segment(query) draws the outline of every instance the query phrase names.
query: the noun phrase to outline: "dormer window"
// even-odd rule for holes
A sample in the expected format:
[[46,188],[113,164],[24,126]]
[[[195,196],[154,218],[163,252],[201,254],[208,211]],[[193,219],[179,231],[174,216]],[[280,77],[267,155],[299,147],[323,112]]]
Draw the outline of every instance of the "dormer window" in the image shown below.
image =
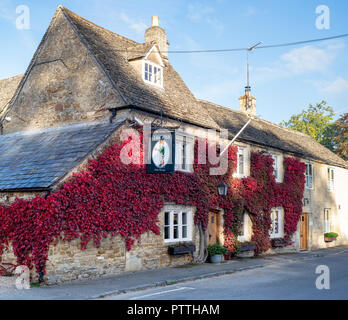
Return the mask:
[[163,79],[162,74],[163,70],[162,67],[152,62],[148,61],[143,61],[143,80],[148,83],[158,86],[162,87],[163,85]]

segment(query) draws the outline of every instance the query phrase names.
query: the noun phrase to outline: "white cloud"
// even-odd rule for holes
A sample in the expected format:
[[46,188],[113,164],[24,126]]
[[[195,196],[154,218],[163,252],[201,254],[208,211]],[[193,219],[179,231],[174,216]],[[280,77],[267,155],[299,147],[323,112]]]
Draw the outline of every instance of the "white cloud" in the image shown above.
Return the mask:
[[213,27],[216,31],[220,33],[223,31],[224,27],[223,25],[218,18],[214,15],[215,11],[214,8],[202,5],[200,3],[197,3],[193,4],[189,4],[188,7],[188,12],[187,16],[191,21],[195,23],[202,22],[202,21],[207,23]]
[[348,92],[348,80],[345,79],[341,77],[338,77],[332,82],[322,87],[322,90],[325,92],[332,94],[339,94],[344,92]]
[[[282,78],[287,78],[299,75],[307,74],[310,75],[316,72],[320,72],[324,74],[330,74],[331,72],[330,68],[340,50],[345,47],[344,42],[340,40],[338,41],[327,41],[319,43],[318,46],[307,45],[299,48],[293,49],[282,55],[271,64],[260,67],[256,67],[252,73],[252,77],[257,83],[262,84]],[[318,88],[323,88],[323,82],[313,81],[309,81]]]
[[201,4],[197,3],[195,4],[189,4],[188,7],[188,17],[191,21],[195,22],[199,22],[206,17],[206,16],[211,14],[214,13],[214,9],[210,7],[206,6],[202,6]]
[[255,15],[257,11],[255,7],[251,6],[248,6],[246,12],[245,11],[244,16],[251,16]]
[[300,48],[291,50],[291,51],[281,56],[281,58],[285,63],[286,68],[293,73],[298,74],[308,72],[319,71],[323,71],[327,69],[331,64],[335,57],[334,53],[327,49],[322,49],[312,46],[305,46]]
[[326,48],[328,50],[336,50],[345,48],[345,44],[344,40],[340,39],[337,39],[333,40],[327,40],[320,43],[319,42],[319,46]]
[[133,30],[137,33],[143,35],[146,29],[147,29],[147,25],[143,22],[141,21],[137,21],[134,19],[130,18],[127,14],[123,13],[121,13],[120,16],[123,21]]
[[0,18],[9,21],[14,21],[16,17],[15,10],[15,8],[12,3],[8,0],[1,0],[0,3]]

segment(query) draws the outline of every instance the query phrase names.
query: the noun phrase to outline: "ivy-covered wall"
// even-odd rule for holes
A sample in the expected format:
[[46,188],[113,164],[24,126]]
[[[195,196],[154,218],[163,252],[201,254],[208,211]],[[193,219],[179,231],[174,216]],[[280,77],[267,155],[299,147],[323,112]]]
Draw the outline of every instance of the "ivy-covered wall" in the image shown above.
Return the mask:
[[[222,176],[209,174],[210,164],[203,165],[196,163],[199,156],[196,146],[194,172],[191,174],[178,172],[170,175],[148,175],[144,164],[123,164],[120,159],[120,153],[124,146],[132,141],[128,140],[123,143],[110,146],[95,160],[90,161],[88,169],[81,172],[65,183],[61,189],[45,197],[38,196],[31,200],[17,199],[9,206],[0,206],[0,248],[2,253],[10,243],[18,264],[25,264],[44,274],[49,251],[51,246],[58,242],[69,242],[78,240],[82,250],[86,250],[87,245],[99,247],[102,239],[109,237],[122,237],[128,252],[137,240],[144,234],[150,232],[159,236],[161,228],[158,215],[166,202],[170,202],[195,207],[194,221],[197,226],[202,224],[203,229],[207,228],[209,209],[224,209],[224,222],[225,244],[232,254],[236,247],[237,231],[244,208],[250,213],[253,223],[253,234],[252,239],[256,244],[255,255],[269,249],[270,211],[272,207],[283,206],[285,211],[285,240],[290,242],[291,236],[296,230],[298,220],[302,210],[302,198],[304,183],[304,164],[295,158],[286,158],[284,162],[285,169],[284,182],[280,184],[276,183],[273,176],[273,159],[268,155],[252,152],[250,177],[243,179],[234,179],[232,175],[236,165],[236,147],[230,147],[228,157],[228,171]],[[223,180],[230,186],[227,197],[220,197],[217,193],[217,186]],[[142,156],[142,146],[139,154]],[[206,143],[207,149],[211,147]]]

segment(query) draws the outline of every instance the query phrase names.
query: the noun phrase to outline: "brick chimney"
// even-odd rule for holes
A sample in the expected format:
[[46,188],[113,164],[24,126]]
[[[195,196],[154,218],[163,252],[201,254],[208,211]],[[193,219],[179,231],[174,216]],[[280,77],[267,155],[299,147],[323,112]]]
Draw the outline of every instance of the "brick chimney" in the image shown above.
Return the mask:
[[239,107],[240,111],[244,112],[251,116],[255,116],[256,118],[256,98],[251,95],[251,89],[248,85],[246,88],[245,86],[245,95],[240,97],[239,100]]
[[146,30],[145,35],[145,43],[150,43],[157,44],[158,47],[162,55],[165,59],[168,59],[168,49],[169,43],[167,40],[167,36],[165,30],[160,27],[159,24],[159,17],[157,16],[153,16],[152,19],[152,26]]

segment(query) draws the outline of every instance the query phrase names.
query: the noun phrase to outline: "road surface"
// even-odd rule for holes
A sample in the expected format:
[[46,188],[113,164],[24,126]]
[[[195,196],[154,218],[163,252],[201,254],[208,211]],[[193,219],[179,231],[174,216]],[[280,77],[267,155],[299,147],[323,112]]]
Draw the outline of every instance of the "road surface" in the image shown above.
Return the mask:
[[[348,250],[343,250],[324,257],[312,257],[302,260],[292,260],[287,257],[280,257],[274,263],[261,268],[239,272],[228,275],[183,283],[180,284],[128,293],[119,295],[108,296],[103,299],[112,300],[203,300],[207,299],[218,300],[243,299],[348,299]],[[318,277],[323,275],[323,273],[317,274],[316,271],[319,265],[329,266],[329,281],[330,289],[317,289],[316,284]]]

